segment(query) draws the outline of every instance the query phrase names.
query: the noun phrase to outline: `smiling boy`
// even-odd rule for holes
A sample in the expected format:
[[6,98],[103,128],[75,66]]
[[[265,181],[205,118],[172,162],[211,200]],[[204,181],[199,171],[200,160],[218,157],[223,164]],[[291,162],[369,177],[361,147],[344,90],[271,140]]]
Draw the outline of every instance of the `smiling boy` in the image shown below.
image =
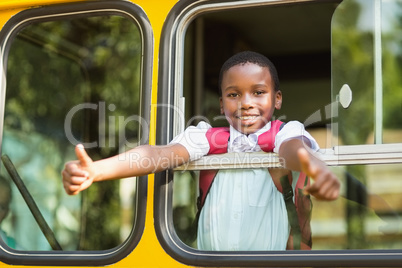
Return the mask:
[[275,109],[280,109],[282,101],[282,95],[280,90],[274,90],[273,85],[269,69],[260,67],[261,66],[251,63],[245,63],[240,65],[236,65],[227,70],[223,76],[221,84],[222,95],[220,99],[221,111],[232,126],[238,131],[244,134],[249,134],[254,133],[261,129],[270,121]]
[[[197,241],[199,249],[208,250],[285,250],[290,231],[283,196],[276,188],[274,182],[284,175],[302,171],[316,182],[303,189],[320,200],[333,200],[338,197],[340,184],[338,180],[322,161],[312,153],[319,148],[317,144],[301,123],[293,121],[288,123],[276,134],[274,151],[284,160],[286,169],[269,169],[223,170],[218,172],[211,187],[200,215]],[[271,120],[275,109],[280,109],[282,104],[282,94],[279,88],[279,80],[274,66],[264,55],[247,51],[235,55],[223,64],[220,75],[221,96],[220,101],[221,110],[230,124],[230,137],[228,143],[228,152],[251,152],[262,151],[257,142],[259,136],[271,128]],[[89,187],[93,182],[148,174],[166,170],[166,158],[169,169],[197,159],[208,154],[210,147],[206,133],[211,126],[202,122],[196,126],[189,127],[169,144],[162,146],[140,146],[124,153],[125,157],[117,156],[93,162],[81,145],[76,146],[77,161],[68,162],[62,172],[64,188],[68,194],[75,194]],[[135,159],[149,159],[154,165],[141,166],[140,163],[133,163],[130,154],[136,154]]]

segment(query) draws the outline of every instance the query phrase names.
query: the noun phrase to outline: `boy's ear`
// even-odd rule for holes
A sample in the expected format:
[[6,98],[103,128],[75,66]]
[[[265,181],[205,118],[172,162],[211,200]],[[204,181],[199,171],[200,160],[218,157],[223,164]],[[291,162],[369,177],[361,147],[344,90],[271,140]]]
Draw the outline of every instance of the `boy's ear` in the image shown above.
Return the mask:
[[281,110],[282,100],[282,94],[280,90],[278,90],[275,95],[275,109],[279,110],[280,108]]
[[223,115],[224,114],[223,103],[222,97],[219,98],[220,104],[220,113]]

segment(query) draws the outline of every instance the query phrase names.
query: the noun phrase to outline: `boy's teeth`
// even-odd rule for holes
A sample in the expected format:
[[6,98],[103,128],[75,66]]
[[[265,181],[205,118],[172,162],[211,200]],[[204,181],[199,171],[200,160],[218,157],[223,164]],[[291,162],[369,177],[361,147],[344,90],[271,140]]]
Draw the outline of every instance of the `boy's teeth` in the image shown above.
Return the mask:
[[246,120],[255,118],[255,116],[243,116],[239,118],[242,120]]

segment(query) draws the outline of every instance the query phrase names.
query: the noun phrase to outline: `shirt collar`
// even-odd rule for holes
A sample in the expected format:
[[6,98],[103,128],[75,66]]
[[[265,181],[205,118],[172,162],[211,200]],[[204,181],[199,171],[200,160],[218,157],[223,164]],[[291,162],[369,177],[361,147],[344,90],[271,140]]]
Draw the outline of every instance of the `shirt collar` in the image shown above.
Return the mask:
[[240,132],[230,125],[230,137],[228,147],[228,152],[232,151],[234,141],[238,140],[236,139],[241,139],[242,135],[244,138],[248,139],[249,143],[256,147],[254,151],[259,151],[261,150],[257,145],[259,135],[260,135],[267,131],[271,128],[271,121],[270,121],[262,128],[257,131],[257,132],[249,134],[248,136]]

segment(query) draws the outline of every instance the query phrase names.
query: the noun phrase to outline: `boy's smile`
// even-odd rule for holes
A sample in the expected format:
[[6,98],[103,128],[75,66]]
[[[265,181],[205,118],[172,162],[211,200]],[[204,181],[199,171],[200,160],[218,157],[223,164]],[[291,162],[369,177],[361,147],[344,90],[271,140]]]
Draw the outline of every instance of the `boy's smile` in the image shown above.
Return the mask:
[[247,64],[236,65],[227,70],[223,75],[221,87],[222,89],[222,95],[220,99],[221,109],[229,122],[235,129],[244,134],[250,134],[255,132],[262,128],[271,120],[274,110],[281,108],[282,98],[281,91],[275,91],[269,69],[252,63],[245,63]]

